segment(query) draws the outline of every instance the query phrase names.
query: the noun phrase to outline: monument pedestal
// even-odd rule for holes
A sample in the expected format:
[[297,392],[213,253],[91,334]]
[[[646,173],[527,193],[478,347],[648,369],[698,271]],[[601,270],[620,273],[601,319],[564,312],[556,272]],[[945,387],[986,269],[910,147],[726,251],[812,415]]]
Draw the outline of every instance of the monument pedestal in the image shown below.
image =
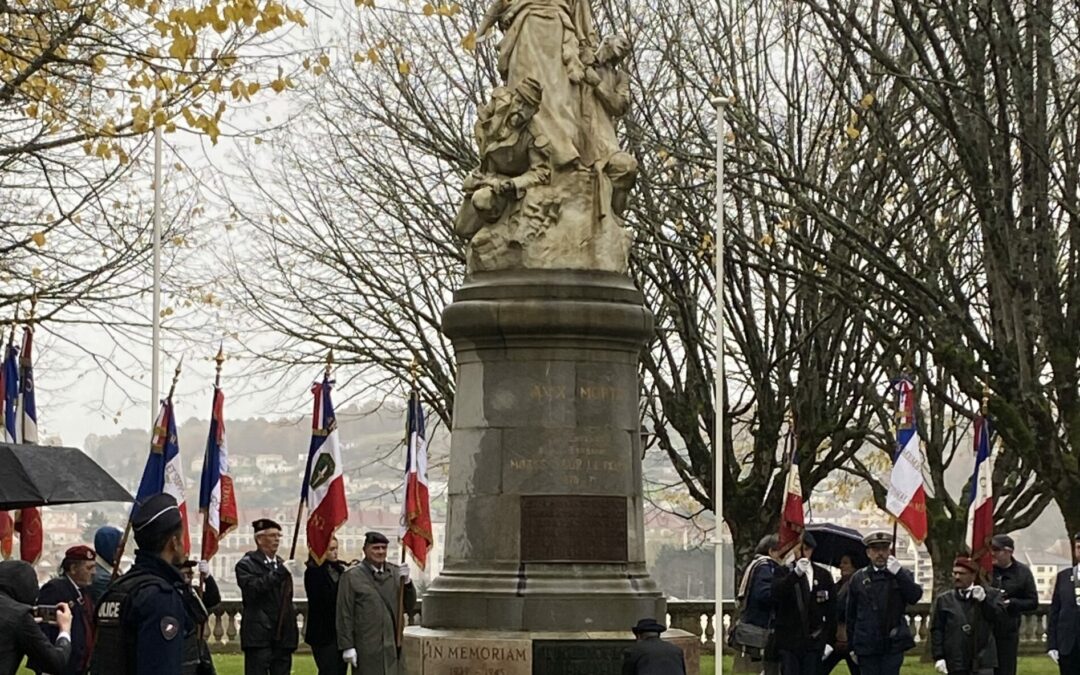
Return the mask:
[[[634,638],[630,631],[562,632],[526,632],[447,630],[410,627],[404,632],[403,657],[406,675],[621,675],[622,655],[624,650],[633,644]],[[699,675],[700,638],[681,630],[668,630],[663,635],[664,639],[681,647],[686,655],[687,675]]]
[[[628,629],[643,617],[664,618],[667,603],[645,569],[638,370],[640,351],[653,332],[653,319],[628,276],[609,272],[558,270],[511,270],[472,274],[443,313],[443,331],[454,343],[458,376],[451,445],[444,568],[423,596],[422,628],[410,629],[406,643],[412,662],[409,673],[456,675],[530,673],[618,675],[622,651],[633,637]],[[486,670],[451,664],[460,654],[498,656],[507,663]],[[563,669],[549,669],[548,662],[564,664]],[[590,662],[580,669],[566,664]]]

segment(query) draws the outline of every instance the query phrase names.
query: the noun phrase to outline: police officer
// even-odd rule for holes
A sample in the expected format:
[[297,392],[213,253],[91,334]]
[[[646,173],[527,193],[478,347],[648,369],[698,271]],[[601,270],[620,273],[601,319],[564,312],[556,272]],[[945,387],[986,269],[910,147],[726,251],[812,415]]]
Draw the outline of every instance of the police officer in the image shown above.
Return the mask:
[[[1052,599],[1047,632],[1048,640],[1048,655],[1058,666],[1061,675],[1080,675],[1080,564],[1076,564],[1074,567],[1061,571],[1056,578]],[[1074,535],[1074,561],[1080,563],[1080,532]]]
[[954,589],[938,596],[934,601],[930,618],[931,650],[936,672],[946,675],[992,675],[997,665],[997,651],[995,635],[1007,620],[1006,609],[999,590],[982,586],[977,581],[980,566],[969,557],[961,556],[955,559],[953,565]]
[[1006,534],[994,535],[991,541],[991,553],[994,561],[993,568],[993,586],[1001,591],[1008,616],[997,639],[997,665],[994,675],[1016,675],[1020,625],[1022,614],[1035,611],[1038,607],[1038,594],[1034,578],[1029,568],[1014,558],[1014,540]]
[[285,561],[276,554],[281,542],[281,526],[271,519],[258,519],[252,523],[257,549],[248,553],[235,565],[236,579],[242,594],[241,648],[244,654],[245,675],[288,675],[291,670],[292,654],[298,646],[299,637],[293,596],[292,571],[293,561]]
[[194,619],[189,614],[193,593],[183,579],[178,568],[185,558],[182,517],[175,499],[167,494],[158,494],[140,504],[131,524],[137,548],[134,564],[128,572],[108,586],[97,607],[97,639],[91,671],[92,675],[195,675],[198,664],[198,645]]
[[855,572],[848,586],[846,616],[850,649],[858,664],[862,675],[899,675],[904,658],[904,652],[914,647],[914,640],[905,617],[906,607],[919,601],[922,596],[922,588],[915,581],[912,572],[903,568],[895,557],[890,553],[894,538],[887,532],[875,532],[862,539],[872,564]]

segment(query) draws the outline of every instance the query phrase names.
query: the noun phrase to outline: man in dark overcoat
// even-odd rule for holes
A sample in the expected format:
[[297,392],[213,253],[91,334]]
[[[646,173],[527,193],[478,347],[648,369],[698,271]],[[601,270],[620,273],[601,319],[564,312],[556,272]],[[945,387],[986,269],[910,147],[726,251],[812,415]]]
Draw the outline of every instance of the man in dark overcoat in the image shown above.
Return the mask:
[[956,557],[953,566],[954,589],[938,596],[934,601],[930,618],[931,650],[937,672],[949,675],[992,675],[997,665],[997,648],[994,633],[1001,631],[1007,621],[1008,615],[999,590],[976,583],[980,565],[968,557]]
[[271,519],[259,519],[252,523],[255,534],[256,550],[248,552],[235,566],[236,580],[242,595],[241,647],[244,653],[245,675],[290,675],[292,654],[297,648],[299,639],[293,595],[292,572],[293,561],[285,561],[276,554],[281,542],[281,526]]

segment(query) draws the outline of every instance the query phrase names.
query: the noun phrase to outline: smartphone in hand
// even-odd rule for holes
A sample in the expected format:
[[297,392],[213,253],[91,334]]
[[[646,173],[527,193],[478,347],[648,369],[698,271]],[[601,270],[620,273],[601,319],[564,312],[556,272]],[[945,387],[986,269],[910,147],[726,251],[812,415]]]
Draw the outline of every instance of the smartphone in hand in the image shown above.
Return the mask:
[[32,615],[37,622],[52,625],[57,625],[57,605],[36,605],[31,608]]

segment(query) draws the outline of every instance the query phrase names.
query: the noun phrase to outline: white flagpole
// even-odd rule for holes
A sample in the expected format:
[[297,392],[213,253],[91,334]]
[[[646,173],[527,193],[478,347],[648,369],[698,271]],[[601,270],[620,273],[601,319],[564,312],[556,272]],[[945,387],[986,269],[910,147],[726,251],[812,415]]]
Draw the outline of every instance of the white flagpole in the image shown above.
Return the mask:
[[154,171],[153,175],[154,197],[153,230],[153,279],[152,294],[153,298],[152,321],[152,368],[151,391],[151,435],[157,416],[157,407],[159,403],[160,384],[161,276],[161,210],[162,166],[162,130],[160,125],[155,127],[154,138]]
[[715,581],[714,637],[716,648],[716,673],[723,675],[723,574],[724,570],[722,533],[723,525],[723,430],[724,414],[723,395],[725,371],[723,346],[725,333],[723,320],[724,300],[724,220],[723,211],[724,179],[723,148],[725,141],[725,107],[729,101],[725,98],[717,97],[712,101],[716,109],[716,230],[714,239],[715,283],[715,346],[716,354],[714,406],[715,415],[714,462],[714,512],[715,522],[713,540],[715,548]]

